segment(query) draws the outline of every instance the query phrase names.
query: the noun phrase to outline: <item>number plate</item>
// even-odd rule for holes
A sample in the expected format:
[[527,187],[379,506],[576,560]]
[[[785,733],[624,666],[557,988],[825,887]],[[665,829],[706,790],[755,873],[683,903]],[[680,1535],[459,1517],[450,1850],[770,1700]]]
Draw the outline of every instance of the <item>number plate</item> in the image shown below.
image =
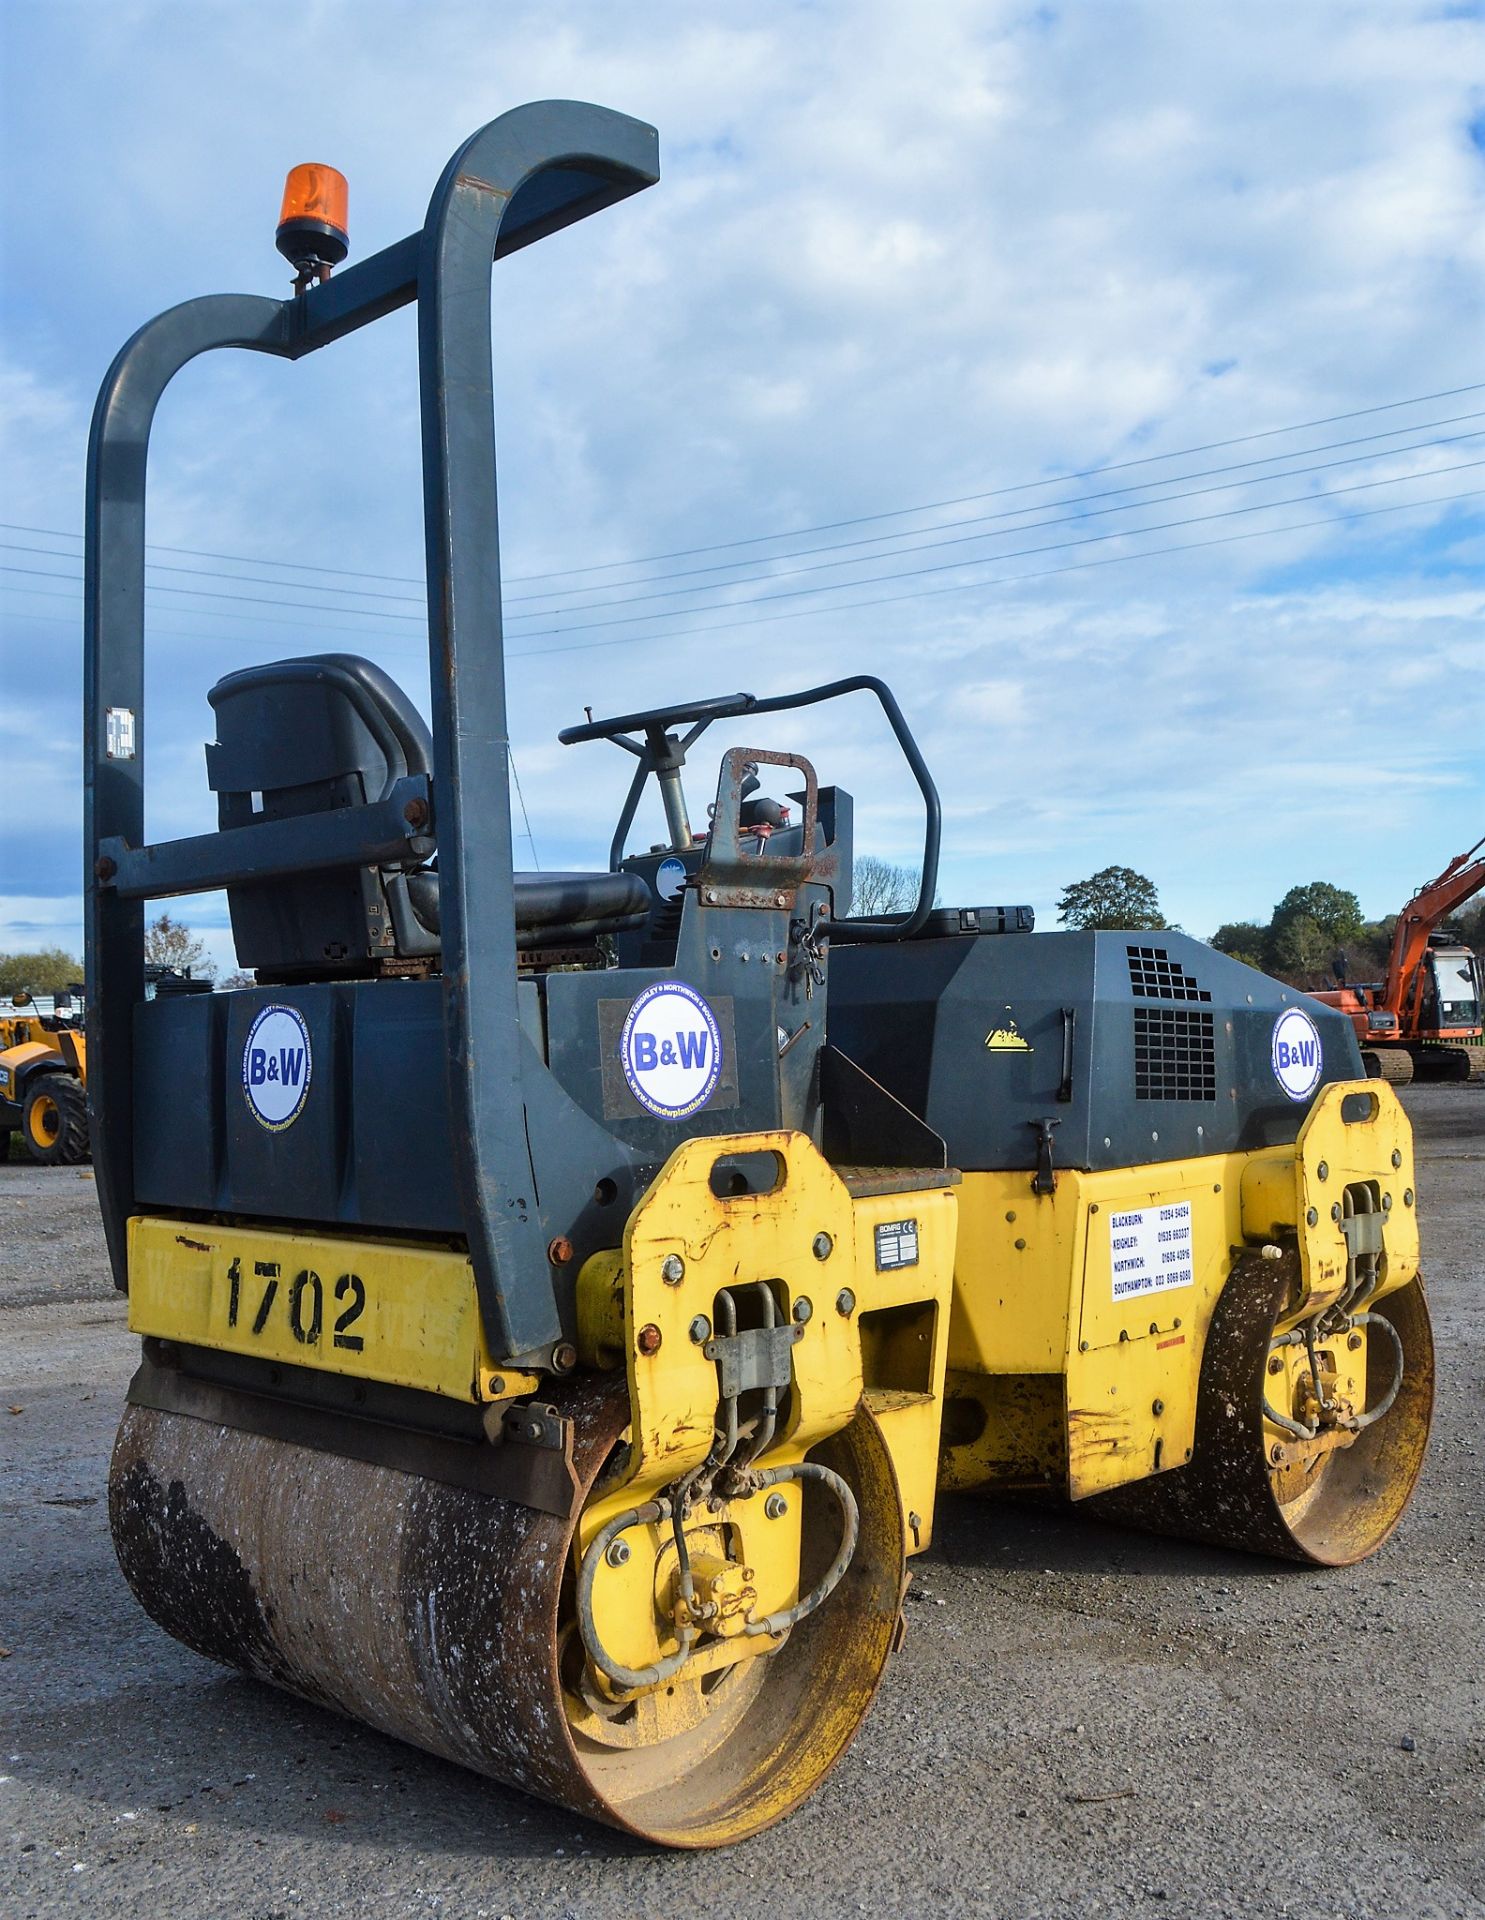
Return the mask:
[[492,1365],[482,1330],[471,1264],[464,1255],[441,1249],[244,1229],[222,1229],[145,1216],[129,1220],[129,1325],[138,1333],[437,1393],[465,1401],[489,1400]]

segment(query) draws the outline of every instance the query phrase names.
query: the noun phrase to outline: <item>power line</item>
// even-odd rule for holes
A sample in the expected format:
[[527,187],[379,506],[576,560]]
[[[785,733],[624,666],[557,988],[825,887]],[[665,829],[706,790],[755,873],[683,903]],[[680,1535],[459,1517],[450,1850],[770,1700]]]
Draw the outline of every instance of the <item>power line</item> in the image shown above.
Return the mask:
[[[203,589],[188,589],[151,584],[145,590],[155,594],[167,594],[233,601],[232,603],[295,608],[298,602],[247,594],[229,594]],[[329,611],[355,613],[360,617],[413,622],[423,625],[425,617],[421,614],[384,613],[373,609],[355,608],[336,608]],[[23,575],[50,579],[79,581],[77,576],[12,565],[0,565],[0,573]],[[212,611],[207,609],[195,609],[202,612]]]
[[1074,572],[1272,537],[1316,527],[1328,528],[1404,510],[1444,505],[1485,497],[1485,489],[1475,489],[1421,501],[1395,503],[1342,515],[1324,516],[1275,528],[1258,529],[1126,554],[1101,557],[1009,576],[925,588],[826,608],[813,607],[766,615],[752,621],[717,622],[707,626],[671,630],[665,633],[632,635],[613,639],[507,653],[507,659],[520,660],[650,642],[663,643],[683,637],[741,631],[748,627],[816,616],[822,612],[851,611],[994,586],[1022,584]]
[[[217,569],[186,568],[147,560],[145,566],[149,572],[163,572],[190,578],[211,578],[248,585],[280,586],[298,593],[328,594],[393,601],[413,605],[424,604],[424,595],[403,596],[358,589],[322,586],[307,582],[269,580],[241,574],[225,573]],[[81,559],[80,555],[38,547],[29,543],[0,541],[0,551],[21,552],[43,557],[59,558],[75,564]],[[267,566],[280,563],[262,562]]]
[[[854,566],[1003,537],[1015,536],[1041,528],[1063,526],[1111,514],[1126,513],[1226,491],[1295,478],[1419,450],[1427,450],[1482,437],[1479,429],[1470,433],[1414,443],[1381,454],[1369,453],[1292,469],[1256,480],[1222,483],[1170,493],[1158,499],[1128,503],[1029,521],[1013,528],[955,536],[951,539],[924,541],[888,554],[875,554],[834,561],[815,562],[801,567],[787,567],[747,580],[717,583],[711,587],[676,588],[663,593],[623,595],[607,601],[595,601],[581,608],[547,608],[510,616],[512,620],[528,620],[560,614],[583,614],[611,607],[713,592],[848,566]],[[1132,528],[1123,530],[1132,535],[1143,530]],[[1395,476],[1399,481],[1414,476]],[[939,529],[921,529],[932,533]]]
[[571,577],[577,574],[719,551],[869,523],[877,520],[933,511],[1074,480],[1095,477],[1301,431],[1485,389],[1485,381],[1248,434],[1155,455],[1055,475],[956,498],[739,540],[545,574],[511,577],[512,584],[526,584],[536,580]]
[[[526,621],[568,614],[585,614],[615,606],[640,605],[666,599],[712,594],[841,567],[867,565],[874,561],[889,560],[899,557],[1024,533],[1046,527],[1064,526],[1111,514],[1126,513],[1248,486],[1261,485],[1408,453],[1456,444],[1481,437],[1481,429],[1469,433],[1416,442],[1379,452],[1346,456],[1339,460],[1314,463],[1307,467],[1291,468],[1250,481],[1225,482],[1198,488],[1184,488],[1153,499],[1065,514],[1053,514],[1040,521],[1030,521],[1013,528],[957,536],[946,540],[921,541],[914,546],[901,548],[891,554],[874,554],[836,561],[818,562],[800,567],[783,568],[749,579],[715,583],[711,586],[680,588],[661,593],[622,594],[608,601],[595,601],[584,607],[564,609],[547,608],[509,615],[509,622]],[[231,593],[213,590],[175,587],[147,581],[146,589],[149,593],[233,602],[246,605],[286,608],[315,616],[320,631],[355,631],[347,628],[331,629],[318,620],[319,609],[304,609],[300,602],[253,594]],[[362,607],[333,606],[322,611],[420,625],[425,617],[423,613],[389,613]],[[808,591],[827,592],[848,590],[855,586],[910,576],[910,571],[875,575],[862,575],[856,579]],[[78,576],[15,565],[0,566],[0,573],[47,579],[74,580]],[[0,542],[0,550],[33,552],[39,557],[63,558],[65,564],[76,564],[77,557],[23,546],[19,543]],[[1299,503],[1309,495],[1274,501],[1252,503],[1245,507],[1223,510],[1224,514],[1260,511],[1266,506],[1276,507]],[[1134,537],[1145,532],[1166,530],[1170,526],[1193,523],[1187,520],[1137,528],[1128,528],[1099,538]],[[994,560],[1051,550],[1044,546],[1030,549],[1016,550],[982,560],[949,564],[987,565]],[[1414,479],[1430,477],[1427,473],[1391,476],[1368,484],[1373,485],[1403,484]],[[698,606],[668,613],[660,609],[651,616],[630,616],[633,620],[646,617],[667,618],[705,610]],[[192,611],[222,617],[250,619],[260,616],[238,615],[221,615],[218,609],[197,607]],[[586,630],[582,628],[555,627],[536,630],[543,633]],[[419,604],[407,596],[366,595],[377,598],[408,598],[409,604]],[[311,588],[320,593],[345,591],[331,588]],[[298,620],[272,623],[300,627]],[[172,572],[189,574],[195,570],[165,568]],[[755,599],[769,599],[788,596],[764,594]],[[236,578],[207,572],[204,577]],[[1448,473],[1459,468],[1431,469]],[[1339,493],[1355,490],[1342,488],[1329,491]],[[932,532],[938,529],[926,528],[915,531]],[[1221,514],[1196,518],[1221,518]],[[593,624],[599,626],[615,623],[598,622]],[[1465,415],[1460,418],[1473,418],[1479,415]],[[1195,478],[1199,475],[1188,475],[1181,478]],[[33,593],[41,590],[22,589]],[[303,591],[295,584],[294,591]],[[1228,471],[1219,467],[1215,472]]]
[[[1029,506],[1003,509],[994,514],[974,516],[931,526],[877,534],[850,541],[829,542],[780,555],[717,563],[707,567],[677,570],[611,585],[624,588],[663,583],[675,579],[697,578],[707,574],[773,567],[778,561],[808,558],[818,553],[835,552],[911,540],[923,534],[953,531],[961,527],[990,526],[993,522],[1020,518],[1026,514],[1064,507],[1084,508],[1091,502],[1162,488],[1177,487],[1191,480],[1209,479],[1227,473],[1247,472],[1256,467],[1303,458],[1307,455],[1366,445],[1403,434],[1432,432],[1436,428],[1481,418],[1483,413],[1476,411],[1316,445],[1181,474],[1165,476]],[[426,597],[422,594],[409,596],[380,593],[373,590],[319,585],[315,583],[265,579],[213,569],[186,568],[155,561],[146,561],[148,572],[164,572],[185,578],[214,578],[241,586],[280,586],[295,592],[389,601],[412,606],[423,606]],[[504,597],[508,607],[527,601],[548,600],[605,591],[605,586],[593,585],[549,590],[544,593]],[[0,542],[0,550],[29,553],[41,557],[53,557],[76,563],[78,556],[19,542]],[[1429,446],[1449,443],[1445,440],[1414,442],[1407,446],[1383,449],[1355,458],[1383,458]],[[1285,476],[1281,473],[1254,477],[1249,484],[1260,485]],[[264,561],[246,563],[264,567],[296,564]],[[1286,470],[1292,474],[1322,470],[1318,467]],[[1129,503],[1130,507],[1158,504],[1155,500]],[[379,575],[355,576],[347,573],[346,577],[393,578]],[[616,603],[592,602],[594,608]],[[886,557],[882,555],[862,555],[863,559]],[[765,572],[756,578],[779,577]],[[1167,494],[1165,498],[1181,498],[1183,494]],[[1089,517],[1080,512],[1068,518]],[[746,581],[718,583],[744,585]],[[58,534],[53,537],[81,538]]]
[[[741,604],[751,606],[779,600],[842,592],[858,586],[919,577],[997,563],[1004,560],[1120,539],[1133,539],[1147,534],[1349,495],[1354,492],[1404,484],[1415,479],[1428,479],[1485,465],[1485,459],[1432,469],[1426,473],[1375,480],[1288,498],[1221,510],[1215,513],[1189,516],[1141,528],[1120,530],[1003,553],[986,560],[941,562],[932,566],[879,575],[870,580],[844,582],[756,595]],[[629,615],[570,627],[558,626],[522,631],[520,638],[532,638],[567,632],[579,632],[640,621],[678,618],[703,609],[679,609],[669,612]]]
[[[1274,501],[1253,503],[1208,514],[1187,516],[1141,528],[1121,530],[1014,550],[984,560],[947,562],[858,580],[757,595],[738,604],[749,607],[785,599],[807,598],[846,592],[858,587],[932,576],[944,572],[996,564],[1010,558],[1027,557],[1121,539],[1136,539],[1144,535],[1277,509],[1290,505],[1322,501],[1384,486],[1396,486],[1483,466],[1485,461],[1471,461],[1412,475],[1394,476]],[[614,626],[681,618],[702,611],[726,611],[722,609],[688,608],[625,616],[570,626],[559,626],[520,633],[519,638],[537,638],[566,633],[595,631]],[[10,566],[0,568],[0,572],[63,580],[69,576]],[[292,602],[262,600],[257,596],[205,595],[255,604],[293,606]],[[256,616],[227,614],[216,608],[188,610],[212,617],[252,619]],[[356,609],[365,617],[388,619],[413,619],[417,616],[379,615]],[[149,587],[148,592],[178,592],[183,590]],[[39,593],[43,590],[26,588],[21,591]]]
[[[954,498],[707,545],[545,573],[508,576],[508,584],[526,584],[723,551],[899,518],[1078,480],[1097,477],[1290,434],[1485,390],[1485,381],[1429,393],[1157,454],[1043,477]],[[222,552],[151,543],[148,551],[230,561],[246,565],[377,580],[390,584],[422,585],[420,576],[395,576],[310,563],[263,559]],[[84,536],[71,531],[0,522],[2,529],[79,541]]]
[[541,865],[528,814],[513,751],[507,746],[511,775],[525,828],[525,833],[531,848],[533,863],[537,871],[541,871]]
[[[771,565],[775,560],[805,558],[821,552],[840,552],[850,548],[878,545],[886,541],[906,541],[920,534],[940,532],[1015,518],[1055,507],[1081,507],[1089,502],[1179,484],[1189,480],[1210,478],[1219,474],[1246,471],[1253,467],[1299,458],[1311,453],[1365,444],[1402,433],[1422,431],[1485,417],[1480,410],[1426,423],[1415,423],[1411,426],[1267,456],[1255,460],[1224,465],[1180,475],[1173,475],[1025,507],[1004,509],[996,513],[940,523],[936,525],[864,537],[857,540],[829,543],[759,560],[718,563],[709,567],[676,571],[619,583],[605,583],[612,586],[637,586],[749,567]],[[509,596],[508,605],[527,600],[563,598],[576,594],[605,591],[604,585],[551,590],[543,594]],[[1423,446],[1446,444],[1447,440],[1415,442],[1412,446],[1378,450],[1354,459],[1382,459]],[[1231,482],[1231,486],[1264,484],[1267,480],[1286,478],[1286,473],[1275,473],[1244,482]],[[1153,500],[1129,503],[1130,508],[1160,503]],[[1321,470],[1317,468],[1287,470],[1290,474]],[[1172,495],[1168,498],[1180,498],[1186,495]],[[1089,517],[1079,514],[1068,518]],[[1450,436],[1454,439],[1470,436]]]
[[[1339,515],[1328,515],[1271,528],[1252,529],[1239,533],[1075,562],[1014,575],[954,583],[824,607],[818,606],[765,615],[746,621],[723,621],[687,628],[675,628],[663,633],[630,635],[602,641],[578,642],[556,647],[506,651],[507,660],[541,659],[559,654],[649,643],[661,644],[684,637],[740,631],[747,627],[809,617],[822,613],[852,611],[995,586],[1022,584],[1069,573],[1262,539],[1315,528],[1332,528],[1392,513],[1454,504],[1485,497],[1485,489],[1475,489],[1421,500],[1399,502]],[[379,645],[403,646],[417,644],[408,636],[381,634],[356,635]],[[162,636],[214,644],[230,636],[193,634],[167,629]],[[22,612],[17,618],[63,624],[76,629],[77,620]],[[226,614],[214,609],[195,609],[208,618],[253,618]],[[18,591],[41,596],[43,590],[27,588]],[[1224,514],[1199,517],[1207,520],[1231,517]],[[320,629],[324,631],[355,633],[354,629]],[[71,599],[70,595],[47,594],[43,597]],[[1062,547],[1082,545],[1088,542],[1067,542]],[[1046,547],[1032,551],[1060,550]],[[1334,497],[1328,493],[1313,498]]]

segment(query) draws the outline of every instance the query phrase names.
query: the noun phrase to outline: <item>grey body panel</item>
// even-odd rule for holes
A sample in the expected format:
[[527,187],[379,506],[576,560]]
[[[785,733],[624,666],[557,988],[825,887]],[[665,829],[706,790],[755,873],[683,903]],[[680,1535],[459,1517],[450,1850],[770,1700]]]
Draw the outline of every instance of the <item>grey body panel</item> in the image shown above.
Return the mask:
[[[1181,933],[1049,933],[997,939],[958,938],[881,947],[840,947],[830,959],[830,1039],[945,1138],[951,1163],[967,1171],[1034,1166],[1036,1121],[1057,1120],[1054,1153],[1058,1166],[1104,1169],[1292,1142],[1314,1096],[1292,1101],[1274,1075],[1271,1052],[1275,1022],[1286,1007],[1301,1006],[1319,1031],[1324,1058],[1318,1083],[1365,1077],[1351,1026],[1346,1017]],[[1064,1090],[1065,1008],[1074,1012],[1067,1099]],[[1020,1036],[1027,1049],[986,1045],[996,1030]]]

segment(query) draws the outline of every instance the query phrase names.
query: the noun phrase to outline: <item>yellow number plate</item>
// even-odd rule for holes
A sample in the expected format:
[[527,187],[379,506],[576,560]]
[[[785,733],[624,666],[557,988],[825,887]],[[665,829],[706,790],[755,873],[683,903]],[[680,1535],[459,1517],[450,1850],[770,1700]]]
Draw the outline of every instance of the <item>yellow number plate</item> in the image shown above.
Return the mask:
[[507,1373],[498,1391],[492,1385],[492,1366],[479,1315],[472,1268],[466,1256],[440,1249],[252,1229],[222,1229],[144,1215],[129,1220],[129,1325],[136,1333],[433,1392],[464,1401],[485,1401],[519,1390],[526,1377]]

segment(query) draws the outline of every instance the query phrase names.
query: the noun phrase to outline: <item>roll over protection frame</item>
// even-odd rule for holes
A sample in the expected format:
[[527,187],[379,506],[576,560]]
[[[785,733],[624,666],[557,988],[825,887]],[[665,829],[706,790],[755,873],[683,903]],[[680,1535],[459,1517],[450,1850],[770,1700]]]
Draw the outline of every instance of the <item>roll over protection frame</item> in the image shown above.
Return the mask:
[[[384,837],[347,835],[344,815],[304,816],[267,862],[257,860],[252,827],[233,846],[231,872],[213,871],[189,842],[143,847],[145,478],[150,431],[159,401],[174,375],[201,353],[233,347],[295,361],[414,301],[417,305],[432,722],[440,856],[444,1017],[454,1170],[487,1338],[499,1354],[527,1353],[560,1337],[525,1134],[521,1081],[493,406],[492,262],[641,190],[658,180],[658,137],[654,127],[590,104],[549,100],[517,108],[486,125],[453,155],[435,189],[421,230],[295,297],[208,295],[174,307],[142,326],[115,358],[97,396],[88,451],[85,527],[85,834],[90,1105],[98,1192],[116,1286],[127,1287],[126,1220],[134,1211],[133,1014],[144,995],[144,899],[262,878],[292,859],[301,867],[386,862]],[[110,713],[132,716],[132,753],[110,755]],[[146,857],[127,890],[117,886],[120,852]],[[466,821],[478,827],[480,858],[466,858]]]

